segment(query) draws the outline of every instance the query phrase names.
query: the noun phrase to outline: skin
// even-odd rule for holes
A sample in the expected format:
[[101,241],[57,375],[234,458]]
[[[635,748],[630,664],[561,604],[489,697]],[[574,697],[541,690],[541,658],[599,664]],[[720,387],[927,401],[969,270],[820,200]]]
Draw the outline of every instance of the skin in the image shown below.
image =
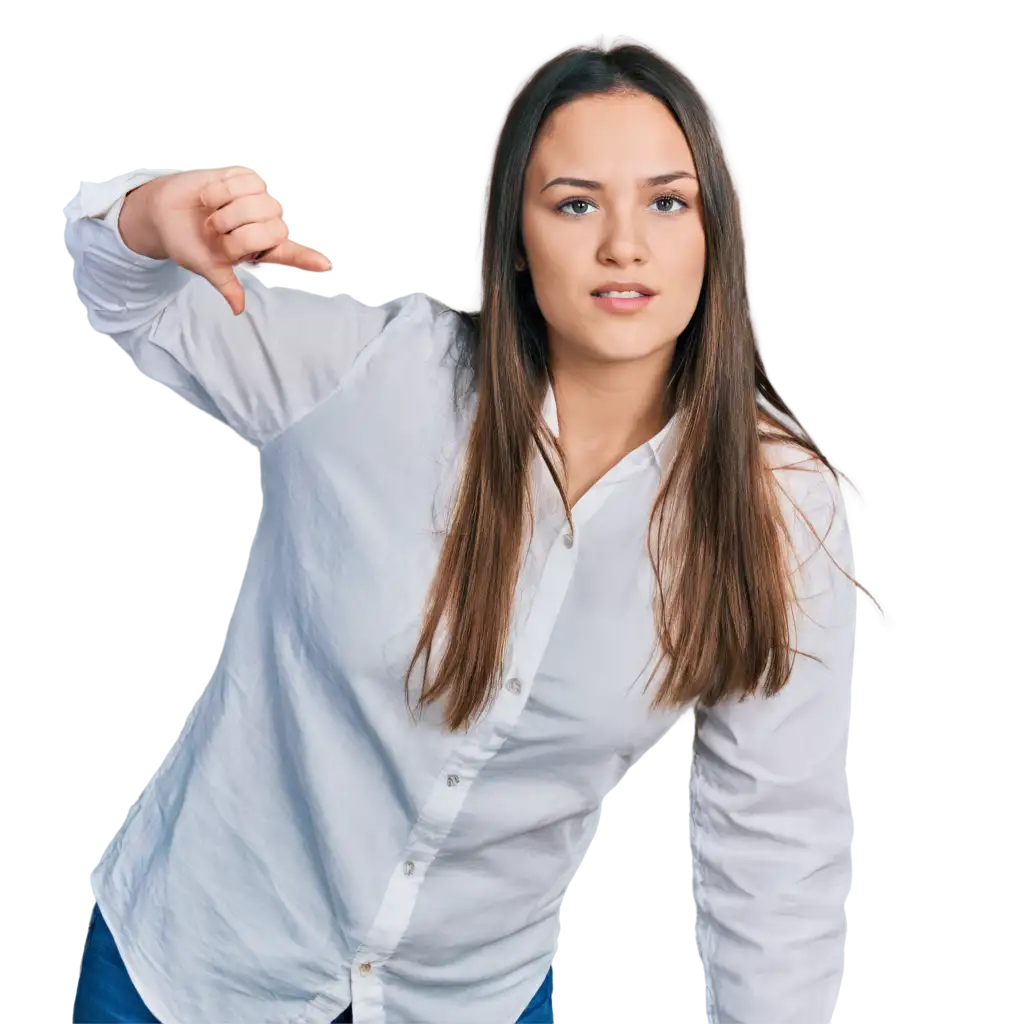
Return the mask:
[[320,272],[332,269],[328,257],[290,238],[280,202],[267,193],[265,180],[249,167],[234,165],[159,174],[156,178],[126,192],[116,225],[126,246],[133,251],[156,260],[169,260],[205,279],[221,293],[235,316],[244,313],[245,291],[233,268],[240,262],[256,260]]
[[[538,138],[525,175],[522,217],[525,258],[516,264],[531,275],[538,305],[547,322],[550,366],[558,413],[559,439],[567,455],[570,506],[621,459],[663,429],[670,413],[663,408],[662,393],[677,337],[694,314],[702,285],[705,259],[705,238],[693,157],[683,133],[668,110],[648,93],[584,96],[556,110]],[[607,280],[638,281],[659,293],[643,309],[624,314],[607,312],[597,305],[590,293]],[[649,187],[645,179],[674,171],[687,171],[692,176]],[[600,183],[600,189],[547,182],[556,177],[571,177]]]

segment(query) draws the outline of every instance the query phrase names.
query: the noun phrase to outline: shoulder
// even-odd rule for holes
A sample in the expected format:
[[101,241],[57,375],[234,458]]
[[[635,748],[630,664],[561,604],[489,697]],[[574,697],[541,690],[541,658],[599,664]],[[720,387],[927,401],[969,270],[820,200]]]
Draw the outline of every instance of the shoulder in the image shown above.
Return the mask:
[[457,311],[439,299],[425,292],[420,291],[406,294],[390,300],[382,307],[388,310],[389,333],[401,335],[406,338],[415,337],[430,348],[436,347],[433,343],[439,343],[445,348],[458,332],[461,320]]
[[784,496],[807,513],[824,504],[835,504],[843,500],[836,473],[816,454],[799,441],[794,427],[789,426],[785,417],[779,417],[782,427],[767,419],[762,409],[758,419],[762,455],[765,467]]
[[792,552],[798,563],[813,560],[825,550],[835,555],[849,544],[847,512],[838,474],[815,454],[798,443],[795,438],[785,439],[772,438],[762,441],[762,448],[775,495],[780,504],[781,515],[790,537]]
[[400,296],[387,304],[391,314],[385,327],[360,353],[346,379],[343,391],[347,402],[375,404],[393,411],[400,408],[402,417],[412,420],[421,413],[447,423],[450,414],[460,416],[465,412],[466,376],[463,372],[468,348],[463,319],[457,310],[430,294],[421,291]]

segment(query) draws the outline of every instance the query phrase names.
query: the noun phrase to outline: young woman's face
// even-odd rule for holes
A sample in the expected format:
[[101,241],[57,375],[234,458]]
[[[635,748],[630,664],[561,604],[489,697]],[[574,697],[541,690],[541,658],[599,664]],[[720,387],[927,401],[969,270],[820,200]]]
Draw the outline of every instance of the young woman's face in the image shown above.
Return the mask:
[[[573,101],[556,110],[535,145],[526,173],[522,216],[526,261],[540,310],[548,324],[549,343],[557,355],[607,362],[643,359],[670,360],[676,339],[693,315],[701,289],[705,258],[705,242],[694,161],[685,137],[669,111],[656,99],[644,93],[588,96]],[[657,294],[640,307],[626,311],[606,308],[592,293],[610,282],[634,282]],[[550,183],[562,177],[576,179],[574,183]],[[648,179],[661,176],[663,182],[649,185]]]

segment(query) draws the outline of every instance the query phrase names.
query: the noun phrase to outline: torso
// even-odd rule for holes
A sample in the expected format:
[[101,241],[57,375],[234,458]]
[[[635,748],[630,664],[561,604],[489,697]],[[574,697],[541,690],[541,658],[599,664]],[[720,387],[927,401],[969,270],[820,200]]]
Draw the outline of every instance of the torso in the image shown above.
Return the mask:
[[[326,1019],[333,994],[354,993],[356,1020],[365,1005],[396,1019],[455,1019],[436,1009],[472,1005],[459,1019],[513,1019],[536,988],[534,971],[556,945],[560,902],[598,825],[601,802],[628,769],[684,715],[684,708],[650,707],[655,688],[644,685],[659,639],[651,609],[658,586],[646,548],[651,505],[663,478],[654,459],[638,458],[606,486],[597,484],[629,452],[567,444],[567,494],[577,533],[570,543],[543,459],[532,460],[530,481],[540,480],[534,529],[517,582],[500,688],[469,736],[443,729],[441,702],[410,716],[424,660],[404,685],[441,549],[472,420],[453,405],[449,321],[435,320],[431,303],[416,298],[361,355],[329,393],[307,391],[322,352],[309,348],[307,372],[267,373],[261,392],[235,378],[247,359],[216,364],[213,343],[196,357],[255,439],[266,435],[265,409],[291,425],[260,449],[261,512],[219,661],[181,733],[93,872],[93,886],[112,931],[126,937],[126,962],[153,967],[143,948],[160,948],[162,962],[145,976],[163,985],[167,1019],[245,1019],[269,1008],[278,1019]],[[386,970],[363,976],[356,950],[382,954]],[[270,996],[258,983],[269,962],[281,983]]]

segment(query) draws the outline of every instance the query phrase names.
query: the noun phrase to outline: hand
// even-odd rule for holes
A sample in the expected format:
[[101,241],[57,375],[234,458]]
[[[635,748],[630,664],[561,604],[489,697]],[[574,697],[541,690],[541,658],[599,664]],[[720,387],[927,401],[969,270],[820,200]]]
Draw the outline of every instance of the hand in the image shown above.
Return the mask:
[[305,270],[322,272],[331,268],[331,262],[320,252],[290,240],[279,202],[268,194],[263,178],[247,167],[233,166],[216,169],[193,170],[160,177],[142,186],[148,217],[161,250],[175,263],[209,280],[224,296],[235,316],[244,311],[244,290],[232,267],[258,255],[261,262],[289,265]]

